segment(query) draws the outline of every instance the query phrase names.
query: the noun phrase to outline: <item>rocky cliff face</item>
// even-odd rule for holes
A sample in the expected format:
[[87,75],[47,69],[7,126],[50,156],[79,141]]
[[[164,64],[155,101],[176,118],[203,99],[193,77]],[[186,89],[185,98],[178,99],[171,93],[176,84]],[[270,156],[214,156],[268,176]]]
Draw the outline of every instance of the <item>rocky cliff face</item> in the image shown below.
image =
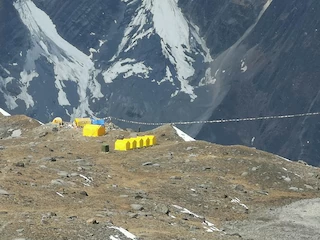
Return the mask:
[[[296,113],[315,112],[319,111],[319,86],[317,66],[319,60],[319,46],[318,37],[319,21],[316,17],[320,10],[320,4],[316,1],[278,1],[274,0],[253,28],[237,44],[233,45],[218,56],[217,60],[225,54],[232,56],[232,60],[224,61],[223,67],[226,71],[227,77],[230,82],[230,90],[219,106],[213,111],[211,119],[220,118],[226,119],[236,117],[279,115],[290,113]],[[306,117],[300,118],[249,122],[245,122],[205,126],[197,136],[204,139],[213,139],[217,142],[225,144],[240,144],[250,145],[294,159],[304,159],[315,165],[319,164],[319,129],[318,117]],[[234,65],[240,61],[241,65]]]
[[[168,122],[271,115],[317,111],[318,93],[317,71],[318,49],[318,15],[320,4],[314,0],[224,0],[201,1],[183,0],[106,0],[82,1],[42,0],[0,0],[0,107],[12,113],[24,113],[45,122],[58,115],[66,119],[88,115],[103,117],[110,115],[126,119],[150,122]],[[319,144],[317,134],[320,128],[316,117],[285,120],[274,120],[213,125],[190,125],[183,129],[199,138],[225,144],[243,144],[259,148],[295,159],[303,159],[317,165]]]

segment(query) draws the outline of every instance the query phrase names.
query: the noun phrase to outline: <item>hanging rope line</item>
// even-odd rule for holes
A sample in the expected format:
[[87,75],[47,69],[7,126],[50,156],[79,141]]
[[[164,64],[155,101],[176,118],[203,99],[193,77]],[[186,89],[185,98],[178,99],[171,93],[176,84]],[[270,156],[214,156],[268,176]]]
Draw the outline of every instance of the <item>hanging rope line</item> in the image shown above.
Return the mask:
[[117,121],[134,124],[140,125],[159,126],[167,124],[178,125],[188,125],[197,124],[226,123],[234,122],[253,121],[261,120],[278,119],[293,118],[300,117],[304,117],[320,115],[320,112],[314,112],[312,113],[306,113],[294,114],[286,115],[270,116],[254,117],[244,118],[224,119],[211,120],[201,121],[191,121],[171,122],[161,122],[157,123],[153,122],[152,123],[127,120],[114,117],[109,117],[105,119],[113,120],[112,119]]

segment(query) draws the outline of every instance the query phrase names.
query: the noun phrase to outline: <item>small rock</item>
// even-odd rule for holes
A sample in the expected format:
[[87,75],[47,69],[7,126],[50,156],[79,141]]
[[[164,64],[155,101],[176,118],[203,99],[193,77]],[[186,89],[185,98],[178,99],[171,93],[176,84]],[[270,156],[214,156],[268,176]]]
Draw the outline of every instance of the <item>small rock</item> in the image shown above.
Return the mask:
[[21,229],[17,229],[16,232],[20,233],[24,231],[24,229],[22,227]]
[[17,162],[15,165],[15,166],[20,167],[25,167],[25,164],[22,162]]
[[243,177],[244,177],[248,176],[248,172],[244,172],[240,175]]
[[193,147],[187,147],[186,150],[188,151],[193,150]]
[[143,166],[149,166],[154,164],[151,162],[146,162],[141,165]]
[[148,196],[148,194],[147,193],[143,191],[140,191],[136,193],[134,198],[137,199],[141,199],[149,197]]
[[203,171],[210,170],[212,168],[210,167],[203,167],[202,169]]
[[129,134],[129,138],[135,138],[139,135],[138,134],[134,132]]
[[95,218],[91,218],[86,221],[88,224],[99,224],[99,223]]
[[87,196],[88,196],[88,193],[86,191],[82,191],[81,190],[80,195]]
[[63,185],[66,183],[61,179],[53,179],[55,180],[51,180],[51,184],[56,185]]
[[283,180],[287,182],[291,182],[291,179],[288,177],[284,177]]
[[59,131],[58,127],[53,127],[52,130],[52,132],[58,132]]
[[0,150],[4,150],[5,148],[5,146],[0,146]]
[[139,215],[140,214],[134,213],[128,213],[128,216],[131,218],[137,218]]
[[227,235],[231,236],[235,236],[239,238],[243,238],[242,237],[239,233],[227,233]]
[[45,157],[40,160],[44,161],[48,161],[55,162],[56,160],[56,158],[52,157]]
[[51,218],[56,216],[58,215],[54,212],[48,212],[46,215],[46,217]]
[[298,191],[300,189],[296,187],[290,187],[289,190],[296,191]]
[[39,134],[40,139],[41,137],[45,137],[48,133],[49,132],[43,132]]
[[170,179],[179,180],[183,179],[179,176],[171,176]]
[[312,186],[305,184],[303,185],[308,189],[309,189],[313,190],[314,188]]
[[16,138],[20,137],[22,133],[20,129],[16,129],[18,130],[14,130],[11,135],[11,137]]
[[64,177],[69,177],[69,174],[65,171],[60,171],[59,170],[58,175]]
[[138,211],[143,210],[143,206],[139,204],[132,204],[130,205],[132,209]]
[[201,184],[197,186],[200,188],[207,189],[209,188],[209,186],[205,184]]
[[245,190],[243,185],[236,185],[235,188],[235,190],[243,192]]
[[190,154],[189,157],[197,157],[199,155],[197,154]]
[[151,216],[152,216],[154,215],[150,212],[139,211],[138,214],[138,215],[146,217]]
[[255,191],[258,193],[264,195],[268,195],[268,192],[263,190],[258,190],[260,191]]
[[308,163],[302,160],[298,160],[298,163],[308,166]]
[[163,204],[158,204],[160,205],[156,205],[155,210],[156,212],[160,213],[167,214],[169,213],[169,209],[168,209],[167,205]]
[[79,175],[78,173],[71,173],[70,175],[71,177],[75,177]]
[[93,164],[84,159],[76,159],[75,162],[80,165],[83,166],[92,166]]
[[47,217],[43,217],[41,220],[41,223],[44,224],[48,224],[49,223],[47,219],[45,218]]
[[120,195],[120,198],[128,198],[130,196],[126,195]]
[[0,195],[8,195],[10,194],[6,191],[2,189],[0,189]]
[[258,167],[254,167],[250,170],[255,171],[259,168]]
[[116,138],[120,140],[124,139],[124,135],[120,135],[116,136]]

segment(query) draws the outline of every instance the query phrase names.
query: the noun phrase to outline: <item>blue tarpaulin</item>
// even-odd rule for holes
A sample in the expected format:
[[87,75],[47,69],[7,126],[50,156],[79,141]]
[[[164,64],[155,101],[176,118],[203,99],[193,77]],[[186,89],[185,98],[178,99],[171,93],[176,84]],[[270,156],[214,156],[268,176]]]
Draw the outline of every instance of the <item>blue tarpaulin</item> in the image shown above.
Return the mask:
[[105,124],[105,120],[103,119],[91,119],[91,124],[96,125],[100,125],[104,126]]

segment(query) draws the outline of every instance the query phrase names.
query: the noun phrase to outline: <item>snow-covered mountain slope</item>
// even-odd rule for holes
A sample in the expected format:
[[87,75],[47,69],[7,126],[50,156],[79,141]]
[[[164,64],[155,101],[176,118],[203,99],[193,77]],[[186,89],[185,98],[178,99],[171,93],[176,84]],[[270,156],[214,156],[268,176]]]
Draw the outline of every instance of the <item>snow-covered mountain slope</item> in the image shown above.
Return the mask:
[[[224,1],[162,0],[80,0],[76,1],[54,0],[6,0],[0,3],[0,107],[13,114],[22,112],[45,123],[57,115],[67,120],[79,116],[115,117],[144,122],[169,122],[288,114],[316,110],[318,99],[318,75],[316,71],[318,22],[316,16],[319,11],[320,5],[317,0],[228,0]],[[316,159],[320,152],[309,150],[310,143],[320,144],[312,133],[320,131],[316,121],[308,119],[293,119],[290,123],[284,121],[212,125],[203,126],[199,124],[182,127],[182,130],[194,137],[225,144],[244,144],[253,146],[291,158]],[[139,128],[128,123],[122,127]]]
[[[12,112],[24,112],[45,122],[57,115],[67,118],[89,115],[104,116],[111,114],[120,117],[139,118],[146,121],[162,119],[164,109],[175,112],[178,104],[182,100],[187,102],[187,111],[183,110],[174,117],[170,116],[164,120],[171,121],[185,117],[191,121],[194,114],[190,114],[190,108],[194,108],[192,104],[202,92],[196,93],[198,88],[204,88],[214,82],[208,74],[207,67],[213,61],[206,46],[204,39],[200,37],[198,27],[184,17],[176,1],[168,0],[159,2],[150,0],[138,1],[123,1],[118,7],[119,14],[114,14],[114,19],[107,18],[109,28],[104,32],[97,32],[93,28],[87,36],[78,35],[77,38],[98,38],[85,48],[77,45],[78,41],[70,43],[68,37],[62,35],[61,25],[56,25],[53,21],[62,12],[71,9],[64,3],[60,3],[63,8],[59,8],[59,1],[55,1],[55,6],[48,4],[52,12],[45,8],[46,1],[13,1],[13,6],[27,33],[24,37],[29,43],[28,47],[19,52],[19,62],[10,63],[1,65],[5,74],[1,76],[1,89],[6,108]],[[101,9],[101,14],[93,20],[89,11],[82,6],[82,8],[75,8],[75,19],[65,20],[77,22],[79,17],[86,13],[93,21],[103,20],[106,9]],[[203,99],[199,99],[194,105],[198,106],[202,104]],[[201,110],[196,113],[197,117],[201,118]],[[127,85],[133,85],[134,87],[123,87]],[[10,86],[14,86],[13,92]],[[162,107],[158,105],[160,100]]]
[[[59,106],[72,106],[66,109],[68,113],[76,113],[82,115],[91,113],[88,105],[87,90],[96,98],[102,97],[97,81],[93,77],[95,73],[94,65],[90,57],[81,52],[75,47],[63,39],[57,32],[53,23],[46,13],[39,9],[31,0],[15,2],[14,5],[18,12],[22,21],[30,32],[32,44],[32,48],[28,49],[24,69],[20,74],[20,80],[22,87],[22,93],[16,97],[25,103],[27,108],[34,106],[33,98],[28,92],[28,88],[32,80],[40,76],[37,70],[36,61],[41,58],[52,66],[55,80],[54,84],[58,94],[57,99]],[[65,81],[74,81],[77,87],[72,91],[77,91],[79,100],[79,105],[71,105],[68,95],[70,97],[75,94],[69,94],[64,90],[65,86]],[[14,109],[14,105],[10,105],[11,109]],[[51,89],[46,89],[46,91],[51,91]]]
[[[114,90],[112,85],[125,85],[129,83],[139,82],[140,86],[136,94],[152,91],[157,91],[160,96],[163,92],[158,86],[162,85],[166,90],[165,102],[169,102],[178,95],[184,94],[188,96],[190,103],[198,97],[194,90],[200,86],[199,82],[192,84],[193,79],[201,77],[201,87],[212,83],[205,74],[206,68],[200,68],[195,65],[207,65],[213,61],[203,39],[199,36],[199,28],[187,20],[183,15],[175,0],[157,1],[148,0],[140,1],[123,1],[123,15],[121,20],[114,20],[114,31],[120,32],[120,36],[107,33],[99,34],[104,37],[94,46],[88,47],[89,55],[84,53],[61,36],[49,15],[35,4],[36,1],[27,0],[23,1],[15,1],[13,4],[28,32],[31,47],[19,56],[24,60],[17,64],[12,64],[12,68],[16,67],[21,70],[18,78],[13,77],[7,69],[3,68],[9,76],[2,77],[3,90],[13,81],[19,82],[19,95],[3,91],[7,108],[13,111],[19,106],[33,112],[44,121],[57,114],[72,118],[76,116],[97,115],[101,112],[105,114],[110,112],[110,98],[112,98],[112,104],[116,109],[119,105],[126,111],[122,103],[124,98],[128,103],[135,101],[136,97],[131,94],[118,92],[113,98]],[[46,97],[33,93],[38,92],[40,84],[48,81],[44,87]],[[144,82],[148,82],[149,88],[144,88]],[[150,51],[158,51],[155,57]],[[92,31],[89,35],[93,36],[97,34]],[[152,118],[151,111],[148,118]]]

